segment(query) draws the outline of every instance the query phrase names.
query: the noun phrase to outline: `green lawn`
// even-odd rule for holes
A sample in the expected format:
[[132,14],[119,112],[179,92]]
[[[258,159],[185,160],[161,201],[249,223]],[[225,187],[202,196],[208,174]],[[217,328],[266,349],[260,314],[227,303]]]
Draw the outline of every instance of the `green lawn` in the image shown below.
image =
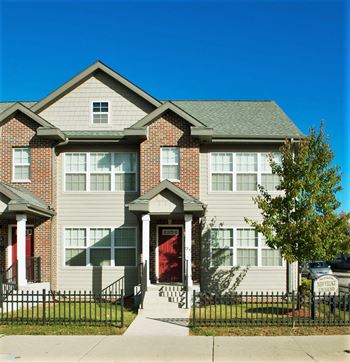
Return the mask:
[[0,324],[0,333],[5,334],[122,334],[135,318],[136,314],[131,308],[124,307],[124,328],[121,327],[121,308],[118,304],[103,302],[101,304],[96,302],[76,303],[61,302],[58,303],[46,305],[45,312],[42,304],[33,308],[22,308],[16,311],[5,313],[0,313],[0,318],[2,321]]
[[[284,302],[277,301],[273,302],[257,303],[251,302],[245,303],[245,302],[210,305],[206,305],[196,306],[194,316],[194,309],[191,310],[191,318],[196,320],[196,325],[215,324],[260,324],[264,323],[269,324],[290,324],[292,320],[292,315],[293,305],[289,302]],[[316,304],[315,324],[325,321],[331,323],[337,323],[335,322],[346,323],[349,321],[349,312],[344,308],[337,306],[332,310],[330,306],[326,304],[320,304]],[[296,302],[294,306],[295,313],[294,318],[296,324],[309,324],[311,313],[311,303],[302,305],[300,311],[296,311]]]
[[293,328],[284,326],[255,327],[244,326],[242,327],[223,327],[199,327],[191,328],[190,333],[194,336],[296,336],[319,335],[346,335],[350,334],[350,326],[302,326]]

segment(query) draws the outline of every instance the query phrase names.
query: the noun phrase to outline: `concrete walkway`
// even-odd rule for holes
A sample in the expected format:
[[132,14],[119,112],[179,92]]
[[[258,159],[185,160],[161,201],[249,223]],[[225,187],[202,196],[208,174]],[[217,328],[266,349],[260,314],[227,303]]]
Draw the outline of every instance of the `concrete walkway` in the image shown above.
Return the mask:
[[171,303],[165,298],[160,298],[158,288],[153,290],[147,291],[144,302],[144,309],[139,309],[138,314],[134,321],[128,328],[124,335],[127,336],[189,336],[189,331],[188,324],[190,313],[190,309],[179,308],[177,303]]
[[341,362],[350,361],[350,354],[343,351],[350,350],[350,336],[319,336],[297,337],[137,337],[115,336],[2,336],[0,340],[0,362],[17,360],[22,362],[57,361],[71,362],[86,361],[103,362],[107,361],[122,362],[171,362],[178,361],[185,362],[189,361],[214,362],[234,361],[245,362],[251,361],[268,362],[309,362],[313,361],[326,362]]

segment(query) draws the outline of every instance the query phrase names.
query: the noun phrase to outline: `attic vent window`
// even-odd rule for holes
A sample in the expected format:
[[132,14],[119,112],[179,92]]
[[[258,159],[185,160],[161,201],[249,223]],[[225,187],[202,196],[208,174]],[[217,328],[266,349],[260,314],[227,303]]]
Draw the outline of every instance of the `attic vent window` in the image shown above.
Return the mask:
[[103,101],[99,102],[92,102],[92,123],[95,124],[108,124],[109,122],[109,102]]

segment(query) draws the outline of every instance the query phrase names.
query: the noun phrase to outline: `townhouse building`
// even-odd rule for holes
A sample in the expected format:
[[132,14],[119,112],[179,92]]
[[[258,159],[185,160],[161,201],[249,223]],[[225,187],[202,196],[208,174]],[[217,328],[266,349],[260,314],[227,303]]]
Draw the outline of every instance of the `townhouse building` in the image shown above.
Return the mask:
[[244,221],[245,217],[259,219],[261,215],[252,198],[258,194],[258,184],[262,185],[273,194],[279,181],[269,166],[268,155],[272,153],[278,163],[280,147],[286,138],[298,140],[304,135],[274,101],[234,101],[158,100],[99,61],[80,73],[38,102],[0,102],[0,267],[4,277],[15,280],[19,288],[46,282],[52,290],[100,290],[122,277],[125,281],[126,294],[131,294],[139,281],[140,268],[146,271],[148,284],[161,283],[179,284],[187,282],[204,290],[221,290],[285,292],[295,288],[297,274],[294,265],[288,265],[278,250],[270,249],[259,234]]

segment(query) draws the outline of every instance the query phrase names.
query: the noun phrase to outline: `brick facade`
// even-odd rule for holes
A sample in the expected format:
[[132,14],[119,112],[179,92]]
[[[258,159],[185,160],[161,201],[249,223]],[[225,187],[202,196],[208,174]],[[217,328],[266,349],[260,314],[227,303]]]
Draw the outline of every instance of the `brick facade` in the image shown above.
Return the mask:
[[[179,147],[180,155],[180,181],[173,183],[182,189],[192,196],[199,198],[199,157],[200,155],[199,142],[190,135],[190,124],[178,116],[171,112],[167,112],[157,120],[148,125],[148,139],[140,144],[140,187],[141,195],[148,191],[160,183],[160,148],[163,146],[175,146]],[[192,275],[194,282],[199,282],[200,254],[200,227],[198,218],[193,218],[192,235]],[[156,277],[155,272],[156,231],[157,225],[164,224],[168,224],[168,219],[154,219],[151,215],[150,246],[150,274],[151,280],[155,281]],[[184,225],[184,220],[182,216],[181,218],[172,218],[172,224],[179,224]]]
[[162,117],[148,125],[148,139],[140,144],[140,189],[141,195],[158,185],[160,181],[160,147],[165,146],[178,146],[180,149],[180,182],[173,183],[194,197],[199,198],[199,141],[190,136],[190,124],[171,112],[167,112]]
[[[21,113],[16,113],[14,117],[1,125],[0,130],[1,141],[0,148],[0,181],[16,187],[24,188],[30,191],[48,204],[55,208],[56,204],[55,198],[55,193],[52,193],[52,171],[51,167],[52,159],[52,142],[36,136],[37,123]],[[40,256],[42,265],[42,281],[50,281],[50,261],[51,219],[27,215],[27,225],[34,225],[34,256]],[[12,157],[14,147],[30,147],[31,166],[30,173],[30,178],[31,182],[25,183],[12,182]],[[2,237],[1,258],[0,257],[1,269],[7,265],[5,252],[8,241],[8,224],[16,224],[15,215],[12,219],[1,221],[2,226],[0,232]]]

